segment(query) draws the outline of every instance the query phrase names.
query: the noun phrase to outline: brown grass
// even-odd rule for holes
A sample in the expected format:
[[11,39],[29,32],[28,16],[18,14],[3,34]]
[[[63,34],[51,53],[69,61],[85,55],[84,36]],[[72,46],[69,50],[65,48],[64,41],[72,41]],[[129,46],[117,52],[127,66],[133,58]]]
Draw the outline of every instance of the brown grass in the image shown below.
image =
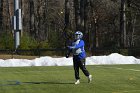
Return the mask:
[[12,55],[4,54],[0,54],[0,59],[5,59],[3,60],[8,59],[13,59],[11,58],[20,59],[34,59],[38,57],[39,56],[31,56],[19,55],[14,55],[10,54]]

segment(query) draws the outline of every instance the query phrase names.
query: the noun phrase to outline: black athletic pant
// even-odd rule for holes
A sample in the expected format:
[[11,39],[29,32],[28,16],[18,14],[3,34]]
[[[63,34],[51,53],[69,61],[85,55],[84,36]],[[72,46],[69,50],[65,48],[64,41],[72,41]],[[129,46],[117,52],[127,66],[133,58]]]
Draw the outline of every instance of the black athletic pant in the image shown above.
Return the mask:
[[79,60],[77,56],[74,56],[73,58],[73,62],[75,74],[75,79],[80,79],[79,74],[79,67],[85,75],[85,76],[89,76],[89,73],[85,66],[85,58],[80,60],[80,58]]

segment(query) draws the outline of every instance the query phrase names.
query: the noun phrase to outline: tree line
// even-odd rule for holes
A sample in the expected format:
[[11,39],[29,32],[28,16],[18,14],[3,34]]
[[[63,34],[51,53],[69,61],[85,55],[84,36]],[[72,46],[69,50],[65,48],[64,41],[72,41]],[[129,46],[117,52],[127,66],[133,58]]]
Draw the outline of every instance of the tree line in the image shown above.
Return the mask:
[[[86,49],[91,52],[95,48],[111,48],[113,49],[123,47],[140,47],[140,30],[139,32],[140,24],[140,1],[138,0],[20,0],[20,7],[22,10],[22,20],[23,28],[21,32],[21,42],[20,49],[24,49],[45,48],[65,48],[73,38],[73,33],[77,30],[81,30],[84,34],[84,38],[86,42]],[[14,13],[13,4],[13,0],[0,0],[0,49],[12,49],[14,45],[13,36],[12,22],[11,20]]]

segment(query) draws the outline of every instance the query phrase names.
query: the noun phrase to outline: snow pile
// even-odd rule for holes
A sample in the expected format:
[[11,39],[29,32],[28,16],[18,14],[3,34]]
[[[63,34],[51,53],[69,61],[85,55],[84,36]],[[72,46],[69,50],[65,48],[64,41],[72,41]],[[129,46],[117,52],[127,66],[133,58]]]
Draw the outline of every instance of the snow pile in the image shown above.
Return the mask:
[[[49,56],[44,56],[46,57],[42,57],[31,60],[23,59],[8,59],[6,60],[0,59],[0,67],[16,67],[31,66],[68,66],[73,65],[72,58],[73,57],[67,58],[63,57],[59,58],[53,58]],[[86,65],[94,65],[109,64],[140,64],[140,59],[136,59],[135,57],[131,56],[124,56],[117,53],[113,53],[107,56],[95,56],[87,57],[86,60]]]
[[87,58],[87,63],[91,65],[96,64],[94,65],[107,64],[140,64],[140,59],[136,59],[135,57],[131,56],[124,56],[117,53],[112,53],[114,54],[111,54],[107,56],[92,56]]

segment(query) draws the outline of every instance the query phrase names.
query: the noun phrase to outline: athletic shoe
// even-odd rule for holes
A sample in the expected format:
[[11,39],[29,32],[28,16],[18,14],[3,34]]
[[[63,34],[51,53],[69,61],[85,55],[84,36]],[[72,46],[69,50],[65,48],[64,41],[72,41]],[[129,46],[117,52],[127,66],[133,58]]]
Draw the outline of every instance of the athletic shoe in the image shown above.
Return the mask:
[[76,80],[75,84],[80,84],[80,81],[78,80]]
[[88,82],[89,84],[92,80],[92,75],[89,75],[88,78]]

